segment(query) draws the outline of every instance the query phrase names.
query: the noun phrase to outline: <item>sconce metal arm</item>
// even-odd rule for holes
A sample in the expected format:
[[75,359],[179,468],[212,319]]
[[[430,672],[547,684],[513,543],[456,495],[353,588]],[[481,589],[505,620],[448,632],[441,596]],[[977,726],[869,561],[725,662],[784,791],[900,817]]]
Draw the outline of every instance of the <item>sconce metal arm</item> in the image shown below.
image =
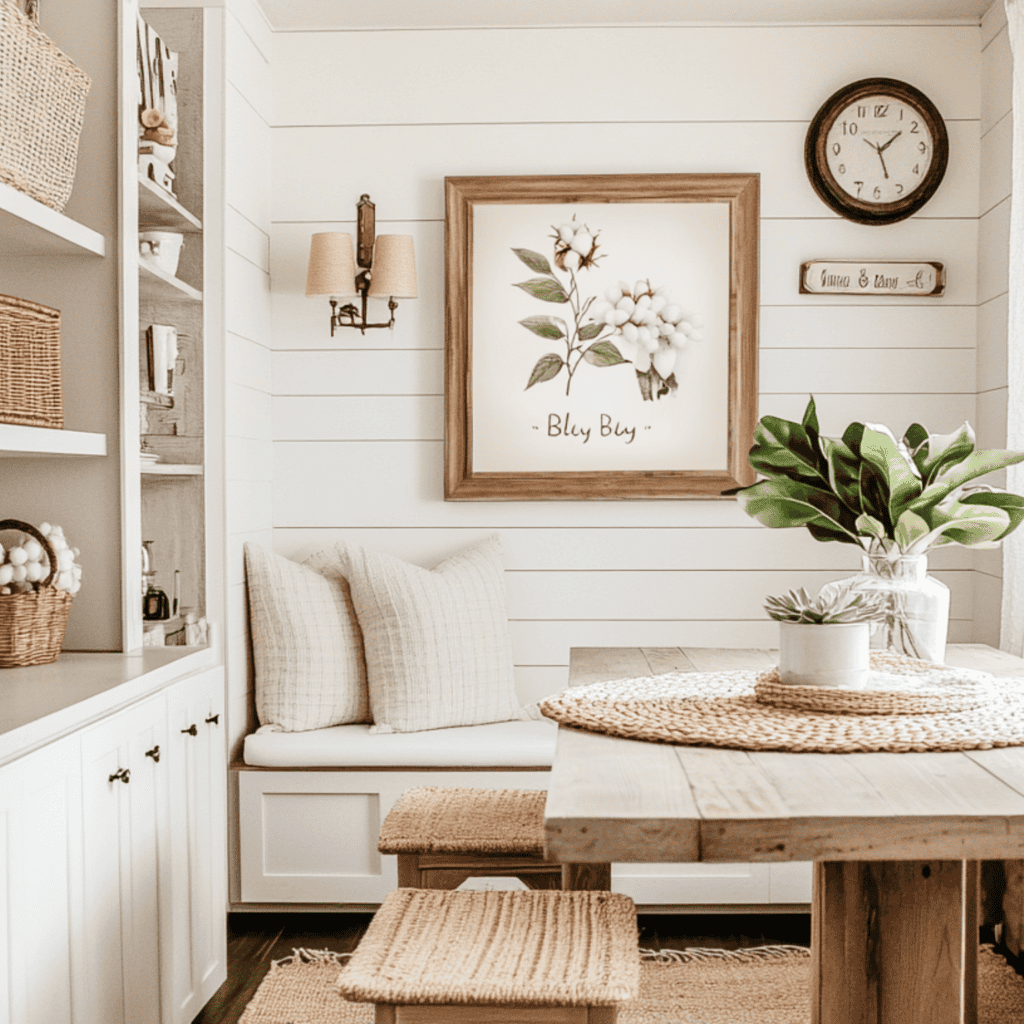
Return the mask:
[[393,296],[389,298],[388,305],[391,315],[389,321],[384,323],[367,323],[368,290],[370,282],[368,271],[364,271],[356,277],[356,287],[359,292],[361,301],[361,309],[353,303],[347,303],[339,307],[336,299],[330,299],[331,312],[331,334],[333,338],[336,328],[345,327],[358,328],[363,335],[367,329],[382,328],[393,328],[395,321],[395,312],[399,304]]

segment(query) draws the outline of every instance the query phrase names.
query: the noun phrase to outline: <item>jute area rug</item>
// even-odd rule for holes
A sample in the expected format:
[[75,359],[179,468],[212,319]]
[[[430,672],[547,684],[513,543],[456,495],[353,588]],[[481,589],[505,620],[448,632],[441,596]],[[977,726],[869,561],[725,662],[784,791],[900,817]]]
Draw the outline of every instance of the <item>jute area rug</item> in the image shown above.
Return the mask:
[[[737,951],[699,950],[654,952],[642,951],[640,997],[619,1010],[618,1024],[807,1024],[810,1020],[809,982],[811,957],[803,947],[776,946]],[[371,1004],[349,1003],[338,997],[334,985],[348,955],[324,951],[296,950],[292,956],[274,963],[238,1024],[374,1024],[374,1008]],[[979,959],[979,1024],[1024,1024],[1024,982],[991,947],[981,947]]]

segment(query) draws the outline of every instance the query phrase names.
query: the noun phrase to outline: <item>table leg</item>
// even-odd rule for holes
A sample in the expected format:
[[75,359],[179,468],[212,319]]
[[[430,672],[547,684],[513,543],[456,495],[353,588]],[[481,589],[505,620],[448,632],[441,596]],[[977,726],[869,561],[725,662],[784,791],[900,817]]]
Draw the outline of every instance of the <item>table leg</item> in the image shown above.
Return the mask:
[[[812,1024],[975,1024],[975,1010],[971,978],[976,967],[977,945],[976,913],[967,912],[967,904],[977,900],[973,871],[963,861],[854,861],[815,863],[812,914]],[[973,926],[973,936],[965,943],[965,926]]]

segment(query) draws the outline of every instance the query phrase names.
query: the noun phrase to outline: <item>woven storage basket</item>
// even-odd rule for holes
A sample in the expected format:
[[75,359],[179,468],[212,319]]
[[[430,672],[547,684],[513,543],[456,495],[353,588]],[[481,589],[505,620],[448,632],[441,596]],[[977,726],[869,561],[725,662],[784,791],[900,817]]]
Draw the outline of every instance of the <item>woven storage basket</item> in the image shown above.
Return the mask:
[[0,530],[19,530],[34,537],[43,545],[49,559],[50,571],[48,576],[31,591],[0,596],[0,668],[8,668],[48,664],[58,659],[62,646],[73,596],[52,585],[57,569],[56,556],[48,540],[34,527],[22,521],[11,519],[0,521]]
[[90,79],[49,38],[38,26],[37,0],[26,0],[26,14],[19,9],[19,0],[0,0],[0,180],[59,212],[63,210],[71,193],[74,181],[79,142]]
[[0,422],[38,427],[62,429],[64,425],[62,393],[60,339],[61,315],[59,311],[26,300],[0,295]]

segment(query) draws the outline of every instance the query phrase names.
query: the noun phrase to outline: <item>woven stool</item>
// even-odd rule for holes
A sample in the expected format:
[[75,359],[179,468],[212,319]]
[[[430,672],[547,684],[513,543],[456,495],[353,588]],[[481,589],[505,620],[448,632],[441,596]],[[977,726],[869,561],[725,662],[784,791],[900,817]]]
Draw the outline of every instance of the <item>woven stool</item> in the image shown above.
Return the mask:
[[431,889],[455,889],[468,878],[493,876],[518,878],[531,889],[604,890],[611,889],[611,864],[562,864],[545,859],[543,817],[546,792],[451,787],[418,787],[405,792],[387,815],[380,831],[378,852],[398,855],[398,886]]
[[636,998],[639,986],[639,958],[635,907],[629,897],[605,892],[446,892],[399,888],[385,899],[338,981],[338,990],[345,999],[376,1004],[376,1024],[614,1024],[617,1004]]

